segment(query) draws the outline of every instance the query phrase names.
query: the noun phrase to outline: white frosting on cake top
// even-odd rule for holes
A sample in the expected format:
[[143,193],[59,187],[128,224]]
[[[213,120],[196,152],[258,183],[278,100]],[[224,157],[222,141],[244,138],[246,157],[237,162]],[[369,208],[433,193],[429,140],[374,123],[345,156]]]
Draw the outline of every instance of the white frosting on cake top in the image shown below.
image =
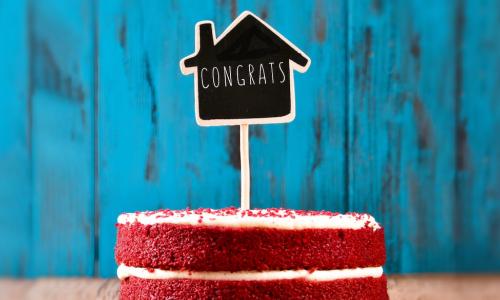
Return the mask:
[[226,208],[217,210],[210,209],[184,210],[164,210],[129,213],[125,213],[120,215],[117,220],[119,224],[135,223],[136,222],[146,225],[162,224],[166,223],[171,224],[209,226],[274,228],[295,230],[296,229],[354,229],[371,228],[375,231],[381,228],[372,216],[368,214],[362,214],[352,213],[342,214],[323,211],[309,211],[269,208],[271,209],[260,209],[244,210],[236,208]]

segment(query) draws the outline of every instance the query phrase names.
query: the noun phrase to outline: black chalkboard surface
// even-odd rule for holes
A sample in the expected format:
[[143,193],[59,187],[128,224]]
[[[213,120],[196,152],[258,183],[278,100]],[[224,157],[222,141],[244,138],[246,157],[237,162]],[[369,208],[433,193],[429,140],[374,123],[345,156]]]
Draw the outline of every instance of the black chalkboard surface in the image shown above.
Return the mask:
[[301,51],[284,37],[262,20],[248,11],[243,13],[216,39],[213,22],[207,21],[199,22],[196,26],[196,52],[180,61],[182,73],[195,75],[195,107],[197,124],[204,126],[251,124],[284,123],[292,121],[295,116],[295,104],[293,71],[305,72],[310,64],[310,59]]

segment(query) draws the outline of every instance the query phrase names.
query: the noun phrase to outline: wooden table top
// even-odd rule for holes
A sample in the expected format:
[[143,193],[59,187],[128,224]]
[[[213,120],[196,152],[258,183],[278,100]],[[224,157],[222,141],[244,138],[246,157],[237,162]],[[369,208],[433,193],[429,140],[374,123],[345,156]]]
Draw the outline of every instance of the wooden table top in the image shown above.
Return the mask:
[[[421,275],[389,276],[388,283],[389,294],[391,299],[417,299],[421,300],[434,299],[444,300],[453,299],[475,299],[479,300],[500,299],[500,275]],[[92,299],[118,299],[119,281],[115,279],[73,278],[40,278],[42,279],[30,280],[0,279],[0,299],[63,299],[67,300]]]

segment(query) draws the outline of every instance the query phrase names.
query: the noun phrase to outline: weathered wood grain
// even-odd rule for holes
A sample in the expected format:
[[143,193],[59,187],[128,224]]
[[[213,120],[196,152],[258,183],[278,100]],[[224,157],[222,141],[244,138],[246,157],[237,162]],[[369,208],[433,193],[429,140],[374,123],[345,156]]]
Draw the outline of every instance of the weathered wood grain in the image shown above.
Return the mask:
[[235,16],[247,8],[258,14],[310,55],[312,63],[308,73],[295,75],[298,118],[289,125],[252,126],[250,130],[251,190],[253,207],[284,206],[294,208],[372,212],[386,228],[389,273],[444,271],[500,271],[500,141],[497,137],[500,126],[500,8],[497,0],[462,0],[425,3],[418,1],[287,1],[283,0],[169,1],[79,1],[70,3],[23,1],[0,1],[0,26],[3,30],[0,57],[0,235],[10,242],[0,248],[0,273],[13,276],[64,275],[89,275],[114,276],[116,266],[113,257],[116,217],[120,212],[162,208],[219,207],[239,204],[239,128],[200,128],[194,122],[193,79],[179,74],[178,60],[194,50],[194,23],[204,19],[214,20],[219,35]]
[[[388,292],[391,299],[402,300],[429,300],[433,299],[442,300],[456,300],[467,299],[490,300],[497,299],[500,292],[500,278],[496,276],[481,275],[471,276],[441,275],[420,275],[418,276],[389,276],[388,281]],[[51,278],[32,281],[0,280],[0,299],[25,299],[29,300],[46,299],[66,299],[71,300],[96,299],[105,300],[118,299],[119,281],[114,279],[84,279],[80,278],[64,279]]]
[[31,257],[29,273],[33,276],[46,275],[93,275],[94,257],[93,150],[93,106],[94,78],[93,9],[89,1],[66,2],[54,1],[33,1],[29,7],[30,79],[30,94],[32,105],[32,166],[33,170],[32,227],[31,244],[29,250]]
[[0,88],[2,95],[0,101],[0,236],[3,241],[9,241],[0,248],[0,274],[8,274],[16,276],[22,276],[27,274],[29,265],[29,250],[31,227],[31,116],[31,110],[29,90],[28,41],[26,1],[0,2],[0,28],[10,30],[2,30],[2,42],[0,48]]
[[455,164],[455,208],[453,212],[456,217],[454,226],[453,239],[457,250],[456,267],[461,271],[499,271],[500,265],[500,132],[500,3],[496,1],[478,1],[469,0],[460,2],[457,8],[455,40],[459,46],[455,74],[455,145],[456,149]]
[[455,210],[454,176],[456,151],[455,128],[455,73],[459,46],[455,38],[457,29],[456,20],[458,12],[454,1],[436,2],[425,6],[419,1],[398,4],[388,1],[378,1],[369,7],[357,2],[350,7],[350,51],[352,56],[350,75],[350,164],[350,210],[373,212],[385,226],[387,239],[389,272],[454,271],[460,263],[456,258],[453,232],[455,220],[466,217],[466,212]]

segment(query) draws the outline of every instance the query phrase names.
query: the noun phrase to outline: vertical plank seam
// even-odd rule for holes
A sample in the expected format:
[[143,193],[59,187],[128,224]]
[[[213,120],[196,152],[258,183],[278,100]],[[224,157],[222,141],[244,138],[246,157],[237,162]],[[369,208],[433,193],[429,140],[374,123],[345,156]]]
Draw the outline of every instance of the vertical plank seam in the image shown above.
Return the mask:
[[92,200],[93,204],[93,216],[94,220],[93,225],[93,242],[94,246],[93,269],[93,274],[96,278],[99,274],[99,231],[100,219],[99,217],[100,213],[99,190],[98,147],[98,129],[98,109],[99,73],[98,63],[99,53],[98,24],[98,11],[97,7],[98,3],[96,0],[91,1],[92,9],[92,27],[93,49],[93,82],[92,80],[93,88],[93,119],[91,123],[93,139],[92,146],[93,176],[92,182],[93,186]]
[[[462,51],[464,36],[464,24],[465,20],[464,9],[464,0],[458,0],[455,9],[454,44],[455,48],[454,63],[455,70],[454,71],[454,113],[455,117],[454,130],[455,147],[454,160],[454,199],[454,233],[455,243],[459,239],[463,229],[461,222],[461,218],[456,216],[462,216],[463,211],[462,207],[463,199],[460,192],[461,190],[460,174],[463,170],[464,140],[462,128],[464,125],[460,116],[461,112],[461,106],[463,75],[462,63],[463,59],[463,55]],[[455,260],[453,268],[456,268],[457,259],[460,259],[459,254],[458,247],[455,247]]]
[[350,156],[349,152],[350,148],[350,101],[350,81],[349,74],[350,62],[349,58],[350,48],[350,42],[349,1],[345,0],[344,3],[344,27],[345,25],[344,40],[345,45],[344,49],[345,53],[344,78],[345,89],[344,112],[344,178],[344,210],[349,212],[350,192]]
[[29,194],[29,203],[27,221],[28,219],[29,237],[28,239],[29,249],[32,250],[26,269],[20,271],[21,276],[34,274],[32,267],[34,265],[33,254],[36,255],[36,249],[33,248],[34,244],[33,237],[33,206],[34,196],[33,163],[33,98],[35,86],[34,85],[34,66],[33,62],[34,58],[34,23],[33,25],[34,19],[33,4],[31,0],[27,0],[27,35],[28,57],[28,73],[27,114],[27,132],[28,164],[28,184],[30,189]]

